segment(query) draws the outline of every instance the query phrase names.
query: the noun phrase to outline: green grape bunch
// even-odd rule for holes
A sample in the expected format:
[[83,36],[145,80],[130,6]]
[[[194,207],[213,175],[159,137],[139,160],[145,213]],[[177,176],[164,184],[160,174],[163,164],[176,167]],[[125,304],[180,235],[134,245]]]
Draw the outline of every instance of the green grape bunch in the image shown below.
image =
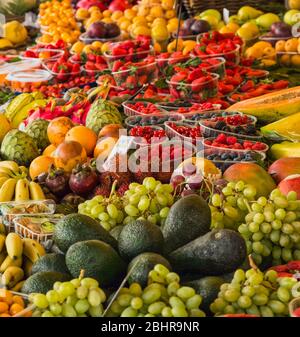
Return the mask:
[[300,259],[300,200],[297,200],[297,196],[296,192],[289,192],[287,196],[283,195],[278,189],[274,189],[271,193],[268,199],[264,197],[260,197],[256,201],[251,203],[251,209],[245,217],[244,223],[239,226],[238,230],[245,240],[247,246],[248,254],[251,254],[257,264],[260,265],[265,257],[272,255],[273,265],[281,264],[283,262],[287,262]]
[[170,209],[174,202],[173,187],[169,184],[163,184],[152,177],[146,177],[142,184],[132,183],[129,186],[129,190],[125,192],[123,199],[124,210],[127,216],[124,220],[124,225],[136,219],[144,219],[154,224],[162,225],[167,217]]
[[106,294],[99,286],[98,281],[92,278],[83,278],[79,277],[68,282],[55,282],[53,286],[53,290],[50,290],[45,294],[36,293],[29,296],[29,301],[34,304],[36,308],[33,312],[33,317],[102,317],[104,310],[103,305],[106,300]]
[[288,307],[289,301],[293,299],[293,294],[298,284],[296,279],[291,277],[278,277],[276,270],[269,270],[264,273],[259,270],[255,266],[245,272],[241,269],[236,270],[231,283],[225,283],[221,285],[219,295],[210,306],[211,311],[217,316],[228,314],[248,314],[255,315],[260,317],[289,316],[289,311]]
[[239,225],[244,222],[245,215],[249,212],[249,203],[254,200],[257,192],[254,186],[246,184],[242,181],[235,182],[230,182],[222,189],[220,194],[216,193],[211,196],[209,204],[212,214],[212,228],[225,228],[237,230]]
[[129,288],[122,288],[108,310],[107,316],[112,317],[197,317],[204,317],[205,313],[199,308],[203,298],[191,287],[180,285],[180,278],[178,274],[171,272],[163,265],[158,264],[149,272],[148,281],[148,285],[143,290],[138,283],[131,284]]

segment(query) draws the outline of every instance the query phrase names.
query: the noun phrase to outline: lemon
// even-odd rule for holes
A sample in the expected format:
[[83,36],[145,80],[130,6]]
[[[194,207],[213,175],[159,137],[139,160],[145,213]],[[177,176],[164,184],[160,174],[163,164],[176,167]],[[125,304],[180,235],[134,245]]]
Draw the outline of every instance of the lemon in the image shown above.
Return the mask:
[[79,8],[76,12],[76,19],[81,21],[85,19],[89,18],[90,14],[89,11],[83,8]]
[[163,17],[164,17],[164,13],[162,7],[160,6],[155,6],[151,8],[150,11],[150,15],[156,18]]
[[95,41],[91,44],[93,48],[93,49],[97,50],[101,50],[103,43],[100,41]]
[[217,18],[213,16],[209,15],[208,15],[201,17],[201,19],[207,21],[210,25],[213,28],[217,27],[217,26],[219,22]]
[[176,11],[173,9],[169,9],[171,10],[167,10],[165,13],[165,18],[168,19],[175,18],[176,16]]
[[292,55],[291,60],[291,64],[296,67],[300,67],[300,55]]
[[127,9],[124,11],[124,15],[127,19],[132,20],[137,14],[137,12],[131,9]]
[[110,42],[107,42],[103,43],[103,44],[101,48],[101,52],[103,53],[107,52],[110,48]]
[[83,50],[85,46],[85,44],[83,42],[79,41],[78,41],[74,44],[73,45],[71,49],[71,52],[78,54],[80,54]]
[[236,32],[240,27],[237,23],[231,22],[226,25],[226,26],[231,32],[236,33]]
[[169,39],[169,35],[170,35],[166,26],[154,26],[151,31],[151,34],[154,39],[158,41],[163,41]]
[[151,31],[148,27],[144,26],[138,26],[140,27],[136,27],[133,31],[133,35],[136,36],[140,35],[151,36]]
[[174,1],[172,0],[162,0],[161,3],[161,5],[164,10],[168,10],[173,9],[174,3]]
[[116,11],[112,13],[111,17],[113,21],[116,21],[123,16],[123,12],[121,11]]
[[150,11],[149,7],[147,6],[140,5],[138,9],[138,16],[140,16],[147,17],[145,16],[149,15]]
[[156,25],[162,25],[166,26],[167,24],[167,23],[166,19],[162,18],[155,18],[153,22],[152,23],[152,27]]
[[119,26],[121,30],[126,30],[124,31],[128,30],[129,26],[131,25],[131,21],[127,19],[123,21]]
[[135,23],[147,25],[147,21],[145,17],[139,16],[135,16],[137,17],[134,17],[132,21],[134,25]]

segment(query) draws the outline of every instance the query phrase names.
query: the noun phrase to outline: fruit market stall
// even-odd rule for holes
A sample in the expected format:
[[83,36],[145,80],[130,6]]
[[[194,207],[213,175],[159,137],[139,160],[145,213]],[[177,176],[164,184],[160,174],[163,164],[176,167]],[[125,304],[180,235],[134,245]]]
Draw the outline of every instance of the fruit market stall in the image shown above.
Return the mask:
[[214,7],[209,0],[205,8],[183,8],[183,2],[171,0],[112,1],[90,0],[12,1],[0,7],[0,12],[5,15],[0,45],[0,317],[238,317],[300,317],[300,311],[300,43],[300,2],[295,0],[255,7],[252,1],[235,8]]

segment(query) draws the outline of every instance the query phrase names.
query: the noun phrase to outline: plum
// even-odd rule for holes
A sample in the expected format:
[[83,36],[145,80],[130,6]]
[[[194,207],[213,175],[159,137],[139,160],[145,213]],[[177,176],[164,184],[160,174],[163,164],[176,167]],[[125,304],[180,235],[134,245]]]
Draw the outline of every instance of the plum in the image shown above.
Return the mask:
[[271,27],[271,31],[275,36],[282,37],[287,37],[291,36],[291,26],[283,22],[275,22],[277,23],[273,23]]
[[110,24],[106,24],[106,38],[113,38],[119,36],[121,32],[120,33],[120,28],[114,23],[108,23]]
[[186,20],[185,20],[183,24],[182,28],[189,31],[194,23],[196,22],[194,21],[198,21],[194,18],[190,18]]
[[211,26],[210,25],[207,21],[203,20],[196,20],[192,26],[190,28],[193,34],[199,34],[207,32],[211,30]]
[[87,34],[89,38],[105,38],[107,34],[107,30],[106,26],[107,26],[104,22],[98,21],[93,23],[88,27]]

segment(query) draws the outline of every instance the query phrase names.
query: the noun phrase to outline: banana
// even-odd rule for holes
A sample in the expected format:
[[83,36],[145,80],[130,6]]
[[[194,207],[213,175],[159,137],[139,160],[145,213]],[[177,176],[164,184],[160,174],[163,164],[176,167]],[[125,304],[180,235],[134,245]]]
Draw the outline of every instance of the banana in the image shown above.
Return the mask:
[[13,177],[14,175],[13,170],[12,172],[9,168],[5,167],[1,167],[0,165],[0,173],[1,173],[9,177]]
[[24,256],[23,261],[22,268],[25,274],[26,279],[27,278],[32,274],[32,270],[33,262],[31,260]]
[[[23,254],[34,263],[35,262],[42,256],[46,254],[44,247],[36,241],[29,238],[24,238],[23,241]],[[0,271],[1,273],[1,269]]]
[[14,286],[20,281],[24,278],[24,271],[19,267],[13,266],[11,266],[7,268],[3,274],[2,277],[1,282],[2,280],[2,285],[9,287],[7,288],[11,288]]
[[0,167],[2,167],[7,168],[13,172],[18,172],[19,166],[16,162],[12,161],[1,161],[0,163]]
[[30,199],[29,194],[29,181],[26,179],[19,179],[16,184],[15,193],[15,201],[27,201]]
[[25,283],[25,280],[18,282],[16,285],[11,288],[11,291],[20,292],[22,288],[24,283]]
[[0,189],[4,183],[10,178],[7,177],[0,177]]
[[0,267],[0,273],[3,273],[8,267],[13,266],[21,267],[22,263],[22,258],[20,258],[16,260],[11,259],[9,256],[7,256],[2,263]]
[[24,166],[19,166],[19,171],[20,173],[25,175],[26,177],[28,174],[28,169]]
[[5,260],[7,256],[7,252],[6,251],[2,251],[0,254],[0,264],[2,264],[4,260]]
[[0,234],[6,234],[6,229],[4,224],[0,222]]
[[46,198],[43,191],[41,187],[38,183],[31,181],[29,185],[30,195],[31,200],[42,200],[46,199]]
[[9,178],[2,186],[0,189],[0,202],[4,202],[11,201],[13,198],[15,192],[15,188],[17,181],[17,179],[13,178]]
[[22,93],[14,98],[9,104],[6,109],[4,114],[11,122],[13,119],[22,108],[27,105],[34,100],[34,96],[33,98],[32,95],[27,93]]
[[0,251],[1,253],[4,247],[5,247],[5,243],[6,237],[4,234],[0,234]]
[[25,119],[28,117],[30,111],[36,108],[46,106],[47,102],[46,100],[42,99],[38,99],[34,100],[25,106],[24,106],[20,109],[18,111],[12,119],[11,122],[12,128],[18,128],[19,126],[23,121]]
[[22,256],[23,248],[23,242],[19,235],[15,233],[9,233],[6,238],[6,242],[5,240],[7,252],[10,258],[14,260],[16,260]]

